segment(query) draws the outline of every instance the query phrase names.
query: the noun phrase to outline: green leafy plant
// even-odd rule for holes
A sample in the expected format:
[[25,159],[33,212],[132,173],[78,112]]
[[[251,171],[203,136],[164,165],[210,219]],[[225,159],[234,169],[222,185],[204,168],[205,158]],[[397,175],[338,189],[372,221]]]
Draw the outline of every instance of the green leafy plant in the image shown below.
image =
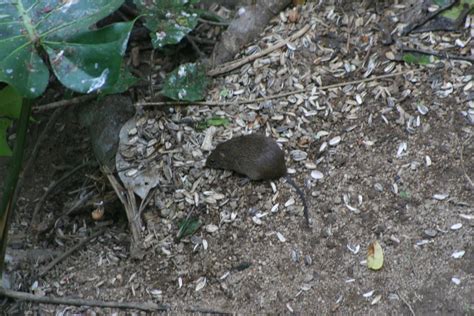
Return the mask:
[[227,118],[215,117],[214,117],[204,121],[199,122],[195,125],[195,129],[199,131],[202,131],[206,129],[210,126],[225,126],[231,123],[230,122]]
[[[466,5],[470,8],[471,14],[474,10],[474,0],[461,0],[460,2],[449,9],[441,13],[442,16],[449,19],[454,21],[455,20],[459,18],[464,9],[465,4]],[[444,6],[448,4],[449,0],[434,0],[435,3],[440,6]]]
[[400,191],[399,195],[400,195],[401,198],[405,199],[409,199],[410,197],[410,193],[407,191]]
[[403,54],[402,58],[406,63],[415,64],[426,65],[432,63],[437,60],[438,60],[435,56],[423,54],[407,53]]
[[87,93],[113,87],[120,75],[122,60],[127,44],[129,35],[134,22],[116,23],[98,30],[90,30],[90,26],[113,12],[122,4],[124,0],[48,1],[19,0],[14,2],[4,2],[0,4],[0,33],[3,37],[0,41],[0,80],[14,86],[23,97],[36,98],[44,92],[48,84],[50,74],[44,59],[47,59],[52,70],[60,82],[69,89],[83,93]]
[[0,100],[3,100],[0,103],[0,156],[11,156],[12,152],[7,142],[7,129],[12,125],[13,121],[19,118],[20,116],[22,102],[22,98],[15,89],[11,86],[5,86],[0,92]]
[[[162,49],[168,45],[173,45],[178,43],[197,26],[199,16],[207,13],[192,7],[200,1],[198,0],[164,0],[160,1],[134,0],[135,3],[141,15],[144,19],[144,24],[150,31],[151,42],[154,48]],[[199,67],[194,64],[186,64],[180,66],[167,76],[162,94],[174,100],[187,101],[192,101],[203,100],[208,81],[203,67]],[[216,17],[210,16],[212,19]]]
[[[0,81],[9,85],[0,91],[2,102],[0,109],[0,155],[12,155],[4,186],[4,191],[0,201],[0,276],[3,271],[3,261],[6,248],[8,228],[15,204],[15,193],[18,179],[22,164],[26,134],[33,99],[43,94],[48,85],[50,77],[50,69],[61,83],[68,89],[82,93],[102,92],[113,93],[124,90],[134,81],[131,75],[122,67],[122,59],[134,21],[109,25],[101,29],[92,29],[93,25],[119,8],[124,1],[120,0],[42,1],[30,0],[0,1]],[[6,139],[6,131],[15,119],[19,119],[13,152],[9,149]]]
[[208,82],[204,68],[192,63],[181,65],[167,76],[164,82],[162,94],[172,99],[176,100],[197,101],[203,99]]
[[191,217],[192,218],[188,218],[181,220],[178,226],[179,226],[179,230],[177,236],[178,241],[184,237],[189,236],[193,234],[200,228],[201,224],[199,220],[197,218]]
[[144,25],[150,30],[150,35],[152,42],[154,48],[162,48],[167,45],[180,43],[181,39],[195,28],[198,22],[199,11],[194,9],[191,5],[199,3],[199,0],[161,0],[159,1],[133,0],[142,15],[143,14],[145,21]]

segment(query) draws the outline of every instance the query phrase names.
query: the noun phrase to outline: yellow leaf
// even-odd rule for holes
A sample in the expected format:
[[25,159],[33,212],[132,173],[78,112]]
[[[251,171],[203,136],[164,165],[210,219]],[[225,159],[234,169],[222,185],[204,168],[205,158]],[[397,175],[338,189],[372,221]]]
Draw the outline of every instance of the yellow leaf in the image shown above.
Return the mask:
[[383,252],[382,248],[378,242],[374,241],[369,245],[368,252],[367,264],[368,268],[374,270],[378,270],[382,268],[384,259],[383,256]]

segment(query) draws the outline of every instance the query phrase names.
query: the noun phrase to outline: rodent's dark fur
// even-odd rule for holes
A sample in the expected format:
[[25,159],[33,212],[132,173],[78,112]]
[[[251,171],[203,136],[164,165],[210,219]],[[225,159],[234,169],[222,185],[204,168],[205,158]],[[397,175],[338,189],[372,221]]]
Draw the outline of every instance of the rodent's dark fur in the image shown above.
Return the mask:
[[229,170],[242,174],[253,180],[269,180],[284,177],[289,184],[293,186],[303,202],[305,219],[309,226],[309,215],[306,200],[304,194],[288,174],[285,162],[284,153],[273,139],[260,134],[251,134],[233,138],[225,142],[218,144],[206,160],[206,167]]

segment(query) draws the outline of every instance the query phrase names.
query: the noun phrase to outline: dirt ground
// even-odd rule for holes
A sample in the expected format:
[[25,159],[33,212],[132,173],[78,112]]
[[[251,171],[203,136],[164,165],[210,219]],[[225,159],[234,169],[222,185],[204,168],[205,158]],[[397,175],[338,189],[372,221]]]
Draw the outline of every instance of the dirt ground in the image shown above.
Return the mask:
[[[217,139],[223,138],[226,132],[266,132],[281,142],[294,178],[306,191],[312,222],[310,229],[305,226],[301,204],[294,190],[283,180],[274,181],[275,191],[268,181],[241,184],[242,178],[229,172],[205,169],[203,165],[208,152],[192,155],[174,138],[176,130],[160,130],[160,136],[182,155],[190,164],[169,164],[182,187],[162,186],[145,214],[147,224],[143,232],[146,255],[140,260],[130,258],[130,238],[126,217],[118,201],[107,208],[104,222],[93,222],[90,207],[61,218],[55,227],[39,235],[29,234],[32,213],[46,187],[85,160],[93,160],[89,138],[77,122],[74,111],[66,110],[43,145],[31,174],[27,177],[10,233],[7,271],[14,289],[42,295],[124,302],[152,302],[166,304],[172,313],[192,312],[257,314],[262,313],[336,314],[470,315],[474,314],[474,249],[472,240],[474,224],[474,127],[464,114],[472,101],[473,66],[467,62],[441,59],[434,67],[397,63],[397,71],[416,70],[413,74],[394,77],[346,90],[340,88],[318,94],[320,110],[309,104],[275,101],[256,110],[251,107],[190,107],[183,110],[182,117],[207,118],[222,115],[230,119],[231,125],[217,127]],[[327,25],[310,31],[308,37],[320,48],[331,49],[331,57],[344,61],[358,59],[361,64],[366,55],[378,54],[381,60],[388,49],[377,38],[382,36],[375,26],[377,20],[401,9],[388,6],[383,12],[362,8],[340,12],[335,7],[323,6],[305,12],[297,29],[315,17]],[[89,188],[101,196],[112,191],[97,168],[88,166],[79,170],[48,197],[40,211],[46,222],[53,223]],[[303,47],[288,58],[290,73],[282,75],[285,81],[314,84],[315,78],[304,80],[303,73],[320,74],[324,85],[362,78],[363,70],[338,80],[325,67],[324,57]],[[83,307],[0,300],[0,307],[5,314],[52,314],[79,315],[145,313],[139,311],[114,308]],[[93,230],[104,232],[40,277],[39,272],[54,258],[72,247]],[[366,262],[368,245],[375,239],[382,245],[385,261],[380,271],[368,270]],[[192,237],[177,240],[178,223],[192,211],[203,225]],[[243,73],[238,70],[236,74],[215,79],[208,95],[215,96],[224,88],[238,90]],[[197,139],[199,144],[190,151],[197,152],[206,132],[175,124],[183,134],[183,143]],[[177,115],[156,110],[142,114],[149,120],[153,118],[167,126]],[[363,20],[364,28],[338,22],[328,12]],[[34,141],[48,117],[38,116],[42,123],[32,128],[30,140]],[[368,54],[363,36],[375,38]],[[324,149],[324,143],[341,136],[340,142]],[[454,34],[461,39],[469,38],[469,29]],[[304,160],[295,159],[294,149],[305,152]],[[383,75],[384,63],[376,66],[375,75]],[[379,86],[386,88],[386,95],[375,97]],[[446,83],[452,83],[452,92],[443,94]],[[266,90],[269,95],[292,89],[285,85],[283,91]],[[323,174],[322,180],[312,177],[316,169]],[[0,176],[5,174],[5,164],[0,160]],[[343,48],[332,49],[334,42],[341,43]],[[307,116],[303,106],[317,114]],[[200,204],[192,206],[194,196],[198,196]],[[277,61],[267,69],[280,69]],[[258,70],[249,75],[253,83]],[[271,27],[276,29],[282,24],[280,20]],[[421,103],[430,110],[426,113],[420,107]],[[217,201],[205,200],[218,194]],[[236,218],[222,220],[233,213]],[[396,105],[387,104],[390,97]],[[264,35],[273,33],[270,27]]]

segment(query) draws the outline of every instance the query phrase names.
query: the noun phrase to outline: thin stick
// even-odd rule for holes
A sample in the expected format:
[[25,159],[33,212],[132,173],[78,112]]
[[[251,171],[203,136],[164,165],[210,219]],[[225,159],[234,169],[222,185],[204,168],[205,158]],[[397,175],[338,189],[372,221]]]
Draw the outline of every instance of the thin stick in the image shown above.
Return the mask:
[[67,251],[57,257],[53,260],[45,267],[39,272],[39,276],[41,277],[45,275],[48,272],[57,264],[63,260],[82,247],[91,240],[103,234],[105,230],[101,230],[99,231],[94,233],[88,237],[85,238],[75,246],[71,248]]
[[435,11],[430,13],[423,18],[421,20],[408,25],[405,28],[401,33],[402,37],[410,33],[411,32],[415,29],[423,25],[430,20],[435,17],[440,13],[450,8],[455,5],[458,1],[459,0],[453,0],[453,1]]
[[127,217],[129,224],[130,231],[132,232],[132,248],[139,249],[140,235],[141,219],[140,217],[136,218],[137,211],[137,207],[134,193],[132,189],[126,190],[115,177],[107,166],[102,166],[102,171],[107,177],[117,196],[121,202],[125,209]]
[[411,313],[411,315],[416,316],[416,315],[412,307],[408,302],[400,293],[399,291],[398,294],[398,295],[409,309]]
[[80,306],[92,306],[108,308],[119,308],[134,309],[148,311],[165,311],[169,310],[169,306],[161,304],[138,302],[111,302],[95,300],[79,299],[67,297],[61,298],[55,297],[39,296],[28,293],[10,290],[0,287],[0,296],[9,297],[15,299],[47,304],[69,305]]
[[64,109],[65,108],[57,108],[49,118],[49,119],[45,127],[39,136],[29,157],[24,169],[23,174],[21,178],[23,178],[25,174],[28,174],[32,165],[35,160],[36,162],[37,155],[42,144],[49,134],[49,132],[52,128],[61,114],[63,113]]
[[195,313],[212,314],[227,315],[231,315],[234,313],[228,312],[204,308],[196,307],[193,307],[185,309],[185,312]]
[[85,162],[80,165],[77,166],[68,172],[62,177],[58,180],[57,181],[53,181],[47,189],[36,205],[33,211],[32,218],[32,223],[33,225],[37,224],[37,218],[39,211],[44,203],[49,194],[56,188],[59,184],[68,179],[76,172],[82,168],[86,166],[88,166],[92,164],[91,162]]
[[[174,101],[152,102],[140,102],[136,103],[136,106],[161,106],[184,105],[196,105],[219,106],[226,106],[247,104],[254,103],[264,102],[270,100],[285,97],[296,94],[308,92],[314,88],[306,88],[280,94],[263,97],[249,100],[250,99],[231,102],[209,102],[205,101],[201,102]],[[410,71],[405,71],[368,78],[352,81],[345,82],[318,87],[315,87],[319,90],[325,90],[332,89],[348,85],[358,84],[360,83],[373,81],[381,79],[389,78],[399,76],[405,74]]]
[[310,29],[311,25],[307,24],[303,28],[296,32],[286,39],[260,52],[250,56],[234,61],[220,65],[218,67],[207,72],[207,75],[212,76],[216,76],[228,72],[237,68],[243,65],[268,54],[294,40],[302,36]]
[[17,190],[16,188],[14,200],[15,202],[21,193],[25,176],[29,174],[33,165],[33,162],[35,162],[39,151],[41,146],[59,117],[63,113],[64,108],[57,108],[50,117],[48,122],[36,141],[36,142],[32,151],[19,178],[17,185]]
[[205,19],[201,18],[198,18],[198,21],[202,23],[205,23],[210,25],[221,26],[226,26],[230,25],[230,22],[226,21],[222,22],[218,22]]
[[[470,184],[472,189],[474,190],[474,183],[467,173],[466,170],[463,157],[463,153],[465,145],[465,144],[469,142],[471,138],[471,136],[469,136],[467,140],[461,144],[460,155],[460,159],[461,167],[463,171],[464,175]],[[458,141],[459,143],[459,138]]]
[[205,56],[205,55],[200,49],[193,39],[193,38],[187,35],[186,34],[186,38],[191,45],[194,50],[199,56],[202,60]]
[[96,94],[89,94],[87,95],[82,95],[71,99],[58,101],[43,105],[35,106],[32,107],[33,112],[37,113],[46,111],[54,109],[61,107],[74,105],[89,101],[94,99],[98,97],[97,96]]

